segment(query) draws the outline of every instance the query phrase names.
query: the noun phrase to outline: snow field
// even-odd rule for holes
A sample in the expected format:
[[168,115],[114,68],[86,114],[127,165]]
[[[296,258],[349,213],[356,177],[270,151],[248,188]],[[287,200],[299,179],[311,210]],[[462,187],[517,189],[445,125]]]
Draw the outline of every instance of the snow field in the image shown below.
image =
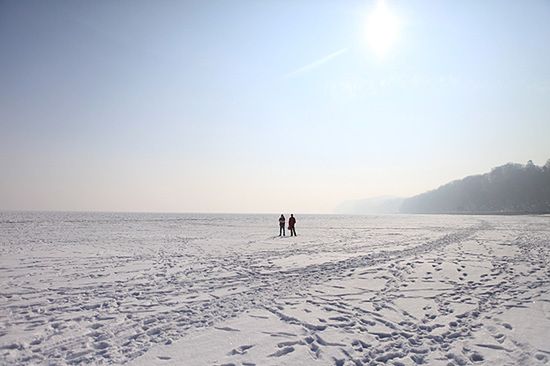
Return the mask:
[[550,356],[550,274],[548,266],[550,247],[550,221],[548,217],[443,216],[297,216],[297,238],[278,238],[276,215],[38,214],[1,214],[0,219],[1,278],[0,307],[0,364],[69,364],[252,365],[418,365],[535,365],[548,363]]

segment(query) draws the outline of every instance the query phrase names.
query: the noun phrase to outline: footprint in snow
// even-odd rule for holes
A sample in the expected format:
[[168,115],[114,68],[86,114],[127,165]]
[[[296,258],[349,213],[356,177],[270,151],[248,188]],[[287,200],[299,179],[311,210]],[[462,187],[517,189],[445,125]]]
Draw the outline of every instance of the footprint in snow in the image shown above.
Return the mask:
[[508,323],[503,323],[502,326],[507,329],[511,330],[513,327]]
[[229,327],[214,327],[215,329],[225,331],[236,332],[240,332],[240,330],[238,329],[233,328]]
[[246,353],[250,348],[254,347],[254,345],[243,345],[236,348],[234,349],[227,354],[230,355],[238,355],[236,354],[242,355]]
[[286,347],[284,348],[279,350],[269,355],[268,357],[280,357],[290,353],[294,351],[295,350],[294,347]]

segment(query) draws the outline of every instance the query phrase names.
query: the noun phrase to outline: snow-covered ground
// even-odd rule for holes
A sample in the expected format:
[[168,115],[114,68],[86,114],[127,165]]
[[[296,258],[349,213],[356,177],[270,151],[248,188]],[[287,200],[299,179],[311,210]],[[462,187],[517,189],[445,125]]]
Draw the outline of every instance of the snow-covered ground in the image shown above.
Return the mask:
[[192,215],[41,213],[0,213],[0,364],[62,364],[203,365],[472,365],[550,365],[550,217],[538,216],[297,216],[297,237],[278,238],[277,215]]

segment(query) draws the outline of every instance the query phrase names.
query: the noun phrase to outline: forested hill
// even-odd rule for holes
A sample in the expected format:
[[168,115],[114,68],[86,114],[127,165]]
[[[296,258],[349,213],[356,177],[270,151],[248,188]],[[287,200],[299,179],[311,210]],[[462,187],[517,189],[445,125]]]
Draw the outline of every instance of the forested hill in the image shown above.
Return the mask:
[[469,176],[463,179],[451,182],[436,189],[404,200],[400,210],[403,213],[447,213],[488,214],[493,213],[497,214],[550,213],[550,158],[544,166],[536,166],[530,160],[526,165],[510,163],[493,169],[490,173],[479,175]]

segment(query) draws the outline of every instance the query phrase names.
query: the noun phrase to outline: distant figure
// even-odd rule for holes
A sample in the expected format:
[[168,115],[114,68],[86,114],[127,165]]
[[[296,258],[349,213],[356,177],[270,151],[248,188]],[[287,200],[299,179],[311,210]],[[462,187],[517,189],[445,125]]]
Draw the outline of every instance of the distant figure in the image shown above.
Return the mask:
[[288,228],[290,231],[291,236],[297,236],[295,230],[295,226],[296,220],[292,213],[291,216],[289,219],[289,224]]
[[280,231],[279,236],[285,236],[285,218],[283,214],[282,213],[279,219],[279,221]]

